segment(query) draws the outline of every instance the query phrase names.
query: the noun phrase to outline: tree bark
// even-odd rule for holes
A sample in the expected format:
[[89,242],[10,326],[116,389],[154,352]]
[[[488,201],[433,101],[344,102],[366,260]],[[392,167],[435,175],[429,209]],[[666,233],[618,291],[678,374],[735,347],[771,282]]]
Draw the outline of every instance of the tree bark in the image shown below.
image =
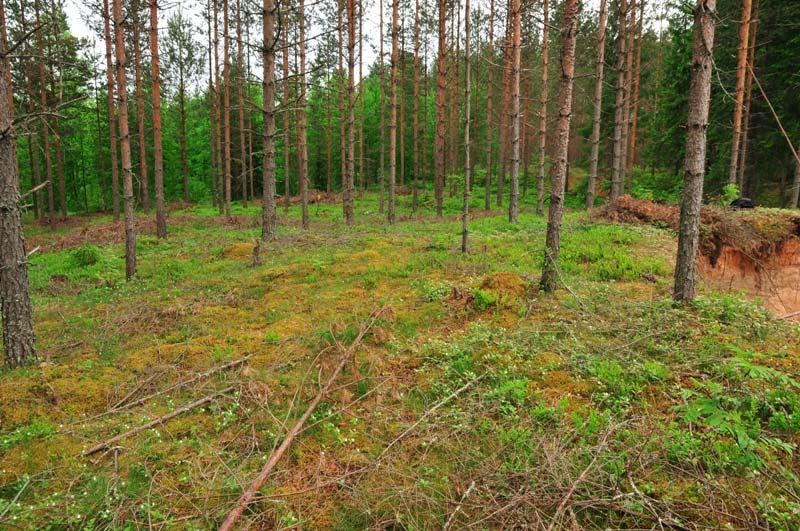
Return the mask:
[[[462,228],[461,249],[462,253],[468,253],[468,243],[469,229],[468,225],[471,182],[471,170],[470,159],[471,139],[470,135],[471,99],[471,79],[470,56],[470,0],[465,0],[465,104],[464,141],[465,145],[464,150],[465,157],[464,164],[464,180],[462,210]],[[515,0],[518,6],[520,0]]]
[[620,0],[619,9],[619,19],[617,41],[617,50],[616,67],[617,75],[615,97],[615,121],[613,143],[612,178],[610,199],[613,201],[621,195],[624,187],[624,175],[622,171],[623,163],[623,134],[622,134],[624,114],[626,83],[625,64],[626,50],[625,27],[626,29],[627,6],[626,0]]
[[[216,10],[212,8],[212,1],[215,5],[216,0],[209,0],[207,8],[208,17],[207,22],[208,48],[208,102],[209,110],[210,173],[210,181],[212,201],[212,206],[216,207],[221,204],[217,186],[217,171],[218,163],[216,145],[218,121],[217,118],[216,105],[217,99],[214,74],[214,70],[216,65],[212,57],[213,56],[212,49],[214,45],[214,37],[212,37],[212,26],[211,21],[213,12],[215,20]],[[185,179],[184,183],[185,189],[185,193],[188,188],[188,180]]]
[[355,25],[356,15],[356,0],[346,0],[347,11],[348,49],[348,113],[347,122],[348,138],[346,182],[346,186],[343,192],[343,207],[345,223],[350,227],[354,222],[354,184],[355,162],[355,51],[356,29]]
[[244,82],[245,78],[242,25],[241,6],[242,0],[237,0],[236,7],[236,31],[237,53],[237,87],[238,109],[240,152],[240,181],[242,196],[243,207],[247,208],[248,194],[248,162],[247,141],[245,123],[245,109]]
[[231,211],[232,191],[231,187],[232,183],[231,154],[231,130],[230,87],[231,83],[229,42],[230,38],[229,29],[229,9],[228,0],[223,0],[223,113],[224,143],[224,199],[225,215],[229,220],[232,216]]
[[800,160],[795,159],[795,168],[792,188],[791,195],[791,202],[790,207],[794,209],[800,208]]
[[275,134],[275,113],[274,109],[275,87],[275,49],[277,41],[275,37],[275,26],[276,8],[274,0],[263,0],[263,53],[262,57],[263,69],[263,111],[264,125],[263,140],[264,148],[263,165],[262,220],[262,240],[267,241],[275,237],[277,229],[277,219],[275,198],[276,194],[276,182],[275,175],[276,171],[274,138]]
[[364,193],[366,188],[366,176],[364,170],[364,120],[365,116],[364,109],[364,102],[363,49],[363,4],[359,3],[358,27],[359,59],[359,94],[358,96],[360,109],[359,116],[359,149],[358,178],[360,195]]
[[737,57],[737,67],[736,90],[733,123],[733,132],[728,180],[729,185],[737,182],[738,174],[739,153],[742,134],[742,119],[747,71],[747,63],[752,4],[752,0],[742,0],[742,8],[739,29],[739,45]]
[[639,5],[639,18],[636,27],[636,36],[635,55],[633,71],[633,92],[631,104],[632,108],[629,126],[629,145],[627,157],[627,170],[628,174],[632,179],[632,170],[637,158],[639,106],[641,71],[641,62],[643,21],[645,6],[645,0],[640,0]]
[[150,40],[151,62],[153,121],[154,182],[156,201],[156,215],[157,237],[163,239],[167,238],[167,231],[164,192],[162,132],[161,115],[160,68],[158,42],[158,11],[157,0],[150,0]]
[[688,122],[683,195],[681,207],[679,236],[673,296],[676,301],[688,302],[694,299],[696,283],[696,264],[699,239],[701,206],[706,159],[706,139],[710,99],[714,37],[715,30],[714,23],[716,0],[698,0],[694,12],[694,29],[691,79],[688,97]]
[[301,201],[302,225],[303,229],[308,229],[309,225],[308,196],[308,163],[307,140],[306,111],[306,86],[305,63],[306,59],[305,40],[305,5],[304,0],[299,0],[298,9],[299,49],[299,94],[297,106],[298,156],[299,162],[298,173]]
[[[0,40],[0,129],[5,133],[0,136],[0,250],[0,304],[5,367],[10,369],[37,361],[33,323],[33,312],[30,296],[23,226],[20,204],[19,181],[17,171],[16,138],[13,125],[12,88],[10,81],[11,66],[7,53],[7,43],[4,34]],[[0,2],[0,15],[4,17],[4,11]]]
[[413,171],[412,212],[416,213],[418,208],[419,200],[419,190],[420,158],[419,154],[420,144],[419,134],[420,130],[419,123],[419,109],[420,89],[419,85],[420,77],[420,30],[419,7],[419,0],[415,0],[414,23],[414,33],[413,86],[413,116],[412,131]]
[[440,219],[443,215],[443,199],[445,172],[445,112],[446,68],[447,53],[446,46],[446,15],[447,5],[446,0],[439,0],[438,27],[437,87],[436,100],[436,129],[435,152],[435,192],[436,216]]
[[396,172],[397,160],[397,117],[398,65],[399,17],[399,0],[392,0],[391,37],[390,90],[390,112],[389,135],[389,191],[387,219],[390,224],[394,224],[396,220],[395,203]]
[[[43,147],[45,164],[45,175],[47,184],[48,210],[49,219],[51,223],[55,220],[55,204],[51,154],[50,143],[50,127],[46,115],[41,114]],[[37,50],[37,56],[42,59],[38,61],[40,89],[39,93],[41,110],[44,114],[48,109],[47,86],[47,79],[44,56],[43,31],[41,30],[36,32]],[[40,8],[40,0],[36,0],[34,5],[36,26],[41,27]]]
[[592,209],[594,205],[598,180],[597,176],[599,156],[603,84],[605,52],[606,19],[607,15],[606,6],[606,0],[600,0],[599,22],[597,42],[597,58],[595,70],[593,125],[591,137],[591,154],[586,203],[587,208]]
[[283,136],[284,144],[283,148],[284,162],[284,189],[285,209],[288,210],[290,202],[291,190],[291,140],[290,121],[291,115],[289,69],[289,38],[287,25],[281,16],[281,33],[283,33],[282,60],[282,68],[283,78],[282,82],[283,94],[282,111],[283,125]]
[[493,164],[493,136],[494,138],[492,109],[493,99],[492,94],[494,81],[493,72],[494,50],[493,46],[494,42],[494,0],[489,0],[488,31],[486,73],[486,140],[484,190],[484,209],[487,211],[491,210],[491,188]]
[[740,192],[744,195],[751,196],[751,192],[749,184],[746,180],[746,172],[749,143],[749,127],[751,111],[752,95],[753,74],[758,27],[759,0],[756,0],[751,13],[751,27],[749,33],[750,38],[749,41],[747,64],[751,66],[747,69],[744,105],[742,123],[741,145],[739,151],[739,159],[737,180]]
[[133,169],[132,171],[130,136],[128,121],[127,86],[126,71],[126,60],[123,10],[122,9],[122,0],[113,0],[113,10],[115,41],[116,65],[116,77],[118,100],[118,111],[123,177],[124,222],[125,230],[126,265],[126,278],[130,279],[136,274],[136,242],[134,212]]
[[136,106],[137,138],[139,173],[139,194],[144,213],[149,213],[150,206],[148,177],[147,146],[145,126],[145,116],[142,71],[141,38],[140,34],[141,26],[139,0],[131,0],[132,35],[134,56],[134,74]]
[[218,194],[218,211],[220,215],[224,215],[226,206],[224,184],[223,129],[223,118],[222,120],[223,108],[222,101],[223,97],[221,91],[223,81],[220,75],[219,50],[218,5],[218,0],[211,0],[213,5],[214,33],[214,61],[215,83],[216,88],[214,106],[215,104],[216,126],[216,158],[217,162],[215,178],[216,187]]
[[633,60],[636,13],[636,0],[630,0],[628,8],[628,21],[626,33],[625,82],[625,94],[623,110],[623,116],[621,146],[622,151],[620,165],[622,189],[631,189],[631,176],[628,169],[629,144],[631,128],[631,112],[633,89]]
[[511,13],[512,21],[512,47],[511,52],[512,56],[511,87],[511,175],[509,205],[509,222],[517,223],[519,215],[519,197],[520,149],[520,125],[521,121],[520,110],[521,28],[521,0],[511,0],[512,9]]
[[540,287],[543,291],[550,292],[556,289],[558,281],[558,260],[560,248],[561,225],[563,213],[563,205],[567,168],[568,148],[572,107],[575,61],[576,40],[580,0],[565,0],[564,5],[563,27],[561,33],[560,73],[558,103],[559,111],[555,129],[556,141],[554,152],[554,159],[551,171],[552,187],[550,200],[543,272],[540,282]]
[[543,209],[545,189],[546,161],[546,144],[547,110],[549,95],[548,79],[549,57],[549,4],[548,0],[543,0],[542,56],[541,93],[540,97],[539,122],[539,164],[537,184],[537,200],[536,213],[539,215],[543,214]]
[[[379,160],[379,213],[384,213],[385,193],[385,110],[384,98],[385,84],[384,59],[384,27],[383,14],[384,0],[378,0],[379,6]],[[340,62],[340,71],[341,69],[341,60]]]

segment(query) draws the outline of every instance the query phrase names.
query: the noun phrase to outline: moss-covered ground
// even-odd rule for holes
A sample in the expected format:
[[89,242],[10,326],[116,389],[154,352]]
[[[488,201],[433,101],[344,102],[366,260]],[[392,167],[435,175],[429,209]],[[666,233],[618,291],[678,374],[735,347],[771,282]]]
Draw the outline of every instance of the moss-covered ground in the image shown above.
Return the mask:
[[[223,223],[208,205],[172,211],[169,240],[160,242],[146,232],[138,240],[139,274],[126,283],[123,251],[107,216],[83,218],[57,230],[30,224],[29,239],[43,248],[30,261],[40,364],[0,374],[0,527],[68,529],[207,529],[219,524],[317,390],[340,355],[331,344],[349,344],[372,311],[383,311],[334,387],[246,513],[241,525],[256,528],[351,529],[530,528],[797,528],[800,524],[800,466],[793,455],[800,433],[800,327],[769,315],[757,302],[704,287],[695,304],[677,307],[669,300],[675,235],[661,228],[595,223],[582,212],[566,215],[560,269],[563,287],[553,295],[537,293],[546,221],[525,209],[518,225],[509,225],[504,212],[476,212],[471,222],[471,251],[461,255],[457,197],[449,199],[445,220],[410,213],[410,196],[400,197],[401,222],[389,227],[378,212],[377,195],[358,200],[356,226],[343,225],[340,205],[311,205],[311,229],[299,229],[297,206],[281,213],[279,237],[262,252],[263,265],[252,265],[253,241],[259,236],[259,208],[235,206],[235,223]],[[126,438],[89,457],[81,456],[84,449],[231,385],[234,390],[157,427]],[[202,372],[245,357],[245,363],[180,386]],[[478,188],[474,208],[483,203]]]

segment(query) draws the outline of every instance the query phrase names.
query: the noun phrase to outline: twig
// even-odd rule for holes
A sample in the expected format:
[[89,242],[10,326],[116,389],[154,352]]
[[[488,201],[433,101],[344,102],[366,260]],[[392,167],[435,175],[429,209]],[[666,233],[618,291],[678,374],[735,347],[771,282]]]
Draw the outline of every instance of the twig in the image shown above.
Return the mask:
[[476,482],[473,480],[466,491],[463,494],[458,504],[453,512],[448,519],[443,529],[446,531],[450,529],[456,517],[461,510],[463,504],[466,499],[470,494],[476,485]]
[[44,188],[50,184],[50,180],[45,180],[44,182],[31,189],[24,194],[20,197],[20,201],[31,195]]
[[800,316],[800,311],[797,311],[790,313],[781,317],[780,318],[780,319],[785,320],[790,319],[797,316]]
[[547,531],[552,531],[555,527],[566,507],[573,495],[578,485],[583,482],[589,472],[601,454],[613,429],[609,429],[604,435],[598,447],[597,451],[588,465],[586,466],[572,485],[558,507],[556,512],[547,529]]
[[366,325],[362,327],[360,332],[348,349],[339,349],[344,351],[335,368],[324,385],[308,405],[304,413],[288,433],[286,437],[278,448],[272,452],[267,462],[251,484],[238,500],[235,507],[230,511],[220,527],[219,531],[230,531],[266,481],[274,468],[302,430],[305,423],[328,392],[339,375],[349,361],[355,349],[360,345],[361,341],[383,310],[381,309],[372,313]]
[[81,455],[85,457],[98,452],[123,439],[127,438],[140,432],[159,425],[186,412],[206,404],[210,402],[219,396],[229,393],[237,387],[231,386],[219,391],[198,400],[180,407],[169,413],[152,421],[111,438],[92,447],[84,451]]

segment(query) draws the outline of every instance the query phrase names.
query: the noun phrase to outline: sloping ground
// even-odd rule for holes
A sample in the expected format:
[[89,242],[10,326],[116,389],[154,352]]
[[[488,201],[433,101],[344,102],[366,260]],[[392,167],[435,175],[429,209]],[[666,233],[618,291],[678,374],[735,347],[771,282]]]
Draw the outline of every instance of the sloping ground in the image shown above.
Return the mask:
[[[669,299],[672,236],[652,227],[588,223],[582,214],[565,219],[560,270],[566,288],[549,297],[533,292],[540,270],[545,219],[524,214],[519,225],[510,225],[502,214],[478,217],[471,226],[472,253],[460,255],[457,197],[445,222],[427,218],[386,227],[372,195],[358,204],[356,227],[344,227],[339,205],[321,205],[308,234],[295,229],[298,211],[294,206],[259,267],[251,266],[251,242],[259,231],[248,222],[233,227],[216,223],[209,208],[184,213],[203,219],[173,227],[168,242],[140,239],[140,277],[126,284],[120,244],[101,245],[96,263],[82,265],[71,249],[35,254],[30,261],[42,365],[0,374],[0,527],[31,529],[216,528],[325,380],[339,357],[337,344],[349,344],[372,309],[385,310],[242,520],[242,528],[365,529],[517,528],[797,528],[800,467],[791,453],[800,439],[800,329],[733,295],[704,294],[692,306],[674,306]],[[175,417],[117,440],[90,457],[80,454],[95,444],[147,425],[168,414]],[[242,219],[256,219],[259,211],[238,211]],[[199,406],[182,413],[182,408],[206,398]]]
[[[720,289],[743,291],[763,299],[766,306],[779,315],[800,321],[800,215],[789,210],[771,209],[737,210],[706,207],[702,210],[701,245],[698,261],[700,274]],[[619,222],[656,224],[677,231],[679,227],[680,212],[677,207],[624,196],[593,213],[594,219]]]

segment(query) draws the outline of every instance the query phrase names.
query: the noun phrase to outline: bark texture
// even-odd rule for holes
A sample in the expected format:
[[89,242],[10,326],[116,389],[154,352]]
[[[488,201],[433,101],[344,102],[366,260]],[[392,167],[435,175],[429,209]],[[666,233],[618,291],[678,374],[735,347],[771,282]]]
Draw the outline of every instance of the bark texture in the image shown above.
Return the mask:
[[446,0],[439,0],[438,13],[438,46],[437,69],[436,117],[435,162],[435,193],[436,215],[440,219],[443,215],[443,199],[445,172],[445,114],[446,66],[447,53],[446,46],[446,13],[447,7]]
[[113,0],[113,10],[115,41],[116,67],[116,77],[118,100],[118,113],[122,163],[123,183],[124,217],[126,260],[126,278],[130,279],[136,274],[136,236],[135,231],[134,208],[133,174],[131,158],[130,133],[128,123],[128,113],[125,44],[124,19],[122,7],[122,0]]
[[462,213],[462,228],[461,249],[462,253],[468,253],[468,241],[469,229],[468,224],[471,181],[471,164],[470,159],[471,139],[470,135],[471,99],[471,76],[470,53],[470,0],[465,0],[465,95],[464,124],[464,152],[465,156],[464,163],[464,179]]
[[603,81],[604,71],[607,9],[606,11],[607,0],[601,0],[599,14],[597,45],[597,58],[595,70],[593,124],[591,138],[591,148],[590,167],[586,202],[587,208],[593,208],[596,195],[600,140],[600,131],[602,107]]
[[3,37],[0,41],[0,132],[0,215],[0,298],[5,368],[12,368],[37,361],[31,299],[29,293],[29,285],[17,170],[16,141],[13,126],[13,109],[9,103],[12,92],[10,81],[10,63],[6,54],[7,42]]
[[542,56],[542,65],[540,107],[539,112],[540,117],[539,126],[539,164],[537,184],[537,200],[536,213],[540,215],[543,214],[543,208],[545,188],[546,164],[546,136],[548,96],[549,92],[548,83],[549,49],[549,0],[543,0]]
[[396,220],[395,203],[396,199],[395,192],[396,183],[397,135],[398,124],[397,122],[398,62],[399,50],[398,52],[399,32],[399,0],[392,0],[391,35],[392,44],[391,51],[390,82],[390,99],[389,148],[389,191],[387,219],[390,224],[394,224]]
[[521,26],[521,0],[511,0],[512,9],[511,13],[512,19],[512,45],[511,96],[511,174],[509,208],[509,222],[514,223],[518,222],[519,212],[519,195],[520,151],[520,125],[521,121],[520,108]]
[[540,287],[543,291],[550,292],[556,289],[558,282],[558,260],[560,248],[561,225],[563,214],[563,205],[568,164],[568,149],[572,108],[575,62],[576,39],[578,28],[579,0],[565,0],[564,7],[563,27],[561,31],[561,44],[559,76],[558,115],[555,128],[554,160],[551,170],[551,190],[543,270]]
[[696,256],[698,247],[703,186],[706,157],[706,138],[708,123],[712,70],[712,55],[715,30],[714,23],[716,0],[698,0],[694,12],[694,29],[691,78],[689,93],[687,132],[683,196],[681,206],[680,225],[673,297],[676,301],[687,302],[694,298],[696,285]]
[[275,134],[275,113],[274,109],[275,89],[275,49],[276,45],[275,30],[276,7],[274,0],[263,0],[263,54],[262,58],[263,70],[263,114],[264,122],[263,145],[264,150],[263,165],[262,224],[262,240],[266,241],[275,237],[277,228],[277,219],[275,198],[276,194],[276,170],[274,138]]
[[747,64],[752,4],[752,0],[742,0],[742,8],[739,29],[739,45],[737,57],[737,67],[736,90],[733,121],[733,134],[731,148],[731,155],[729,168],[728,183],[732,184],[737,182],[738,175],[739,153],[742,135],[742,121],[747,72]]
[[166,214],[164,196],[163,157],[162,136],[161,113],[160,68],[158,42],[158,11],[157,0],[150,0],[150,40],[151,62],[153,119],[153,146],[154,168],[154,182],[156,202],[156,216],[157,236],[163,239],[167,237]]

